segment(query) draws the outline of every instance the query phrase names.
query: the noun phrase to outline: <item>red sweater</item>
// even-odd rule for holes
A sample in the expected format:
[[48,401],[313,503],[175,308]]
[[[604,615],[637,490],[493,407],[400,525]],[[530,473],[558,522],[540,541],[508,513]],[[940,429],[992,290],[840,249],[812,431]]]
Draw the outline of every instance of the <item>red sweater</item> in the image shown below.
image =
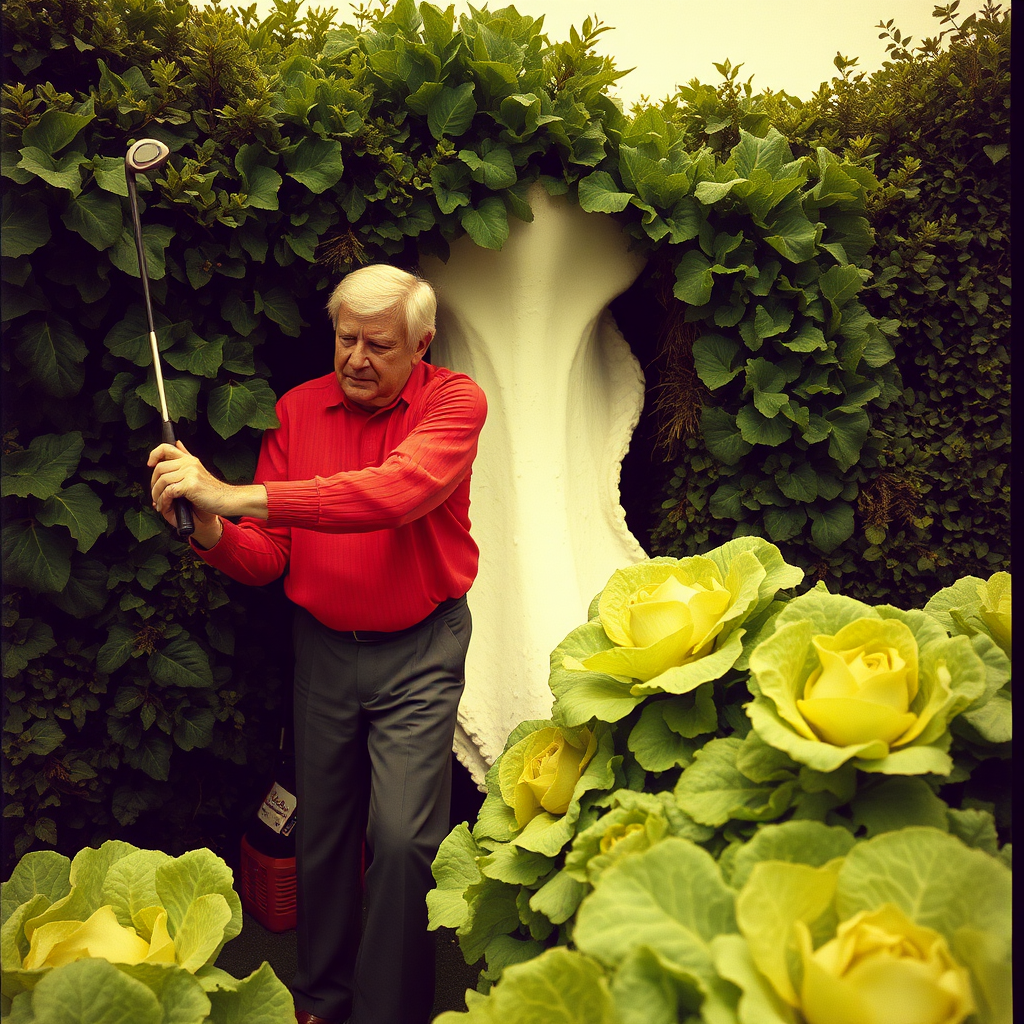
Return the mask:
[[420,361],[394,403],[370,414],[346,400],[334,372],[289,390],[276,405],[281,426],[265,433],[254,481],[266,485],[269,519],[242,518],[237,524],[225,519],[222,539],[208,551],[193,547],[207,563],[246,585],[265,585],[287,570],[285,593],[332,630],[395,631],[420,622],[442,601],[464,595],[477,575],[478,549],[470,535],[469,500],[471,468],[487,409],[484,393],[470,377]]

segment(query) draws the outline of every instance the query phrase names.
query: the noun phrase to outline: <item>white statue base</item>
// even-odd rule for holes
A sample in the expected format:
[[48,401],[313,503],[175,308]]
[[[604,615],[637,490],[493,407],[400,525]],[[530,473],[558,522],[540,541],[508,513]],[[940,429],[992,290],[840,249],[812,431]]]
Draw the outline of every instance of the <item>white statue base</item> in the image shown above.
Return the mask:
[[644,394],[644,374],[606,307],[636,279],[646,260],[629,249],[629,239],[610,216],[590,213],[536,185],[529,198],[536,218],[531,224],[512,219],[509,237],[501,251],[481,249],[466,236],[453,243],[449,262],[424,257],[420,268],[439,296],[438,328],[429,359],[472,376],[487,394],[488,414],[472,476],[471,530],[480,548],[480,570],[468,597],[474,624],[454,751],[479,785],[512,729],[523,720],[549,717],[553,697],[547,685],[550,653],[587,615],[589,603],[615,570],[647,556],[627,528],[619,494],[620,465],[640,416]]

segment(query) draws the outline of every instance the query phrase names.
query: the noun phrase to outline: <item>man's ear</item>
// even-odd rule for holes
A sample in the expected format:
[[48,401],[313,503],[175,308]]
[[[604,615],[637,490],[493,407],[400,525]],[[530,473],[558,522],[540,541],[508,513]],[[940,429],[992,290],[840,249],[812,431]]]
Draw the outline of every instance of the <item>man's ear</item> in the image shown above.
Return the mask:
[[419,361],[425,356],[426,352],[434,337],[434,331],[428,330],[422,336],[417,344],[413,354],[414,358],[414,363]]

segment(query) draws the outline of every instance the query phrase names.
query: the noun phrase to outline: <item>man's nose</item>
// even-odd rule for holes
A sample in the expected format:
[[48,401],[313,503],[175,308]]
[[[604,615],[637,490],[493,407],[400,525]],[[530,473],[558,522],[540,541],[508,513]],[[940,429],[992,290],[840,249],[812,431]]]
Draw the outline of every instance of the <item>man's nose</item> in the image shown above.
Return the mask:
[[365,367],[368,363],[369,350],[366,341],[359,337],[348,360],[356,367]]

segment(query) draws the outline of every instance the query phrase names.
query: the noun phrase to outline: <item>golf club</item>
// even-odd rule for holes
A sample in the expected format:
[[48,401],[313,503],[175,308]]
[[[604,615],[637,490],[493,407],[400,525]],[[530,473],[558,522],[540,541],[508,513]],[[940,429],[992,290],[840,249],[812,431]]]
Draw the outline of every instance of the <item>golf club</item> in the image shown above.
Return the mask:
[[[125,174],[128,190],[146,311],[153,362],[162,419],[162,441],[174,445],[176,441],[174,430],[169,417],[148,282],[148,273],[136,191],[136,174],[161,168],[166,162],[170,154],[168,147],[159,141],[151,139],[140,139],[129,148],[125,157]],[[183,539],[195,532],[191,504],[186,498],[177,498],[173,500],[178,536]]]

